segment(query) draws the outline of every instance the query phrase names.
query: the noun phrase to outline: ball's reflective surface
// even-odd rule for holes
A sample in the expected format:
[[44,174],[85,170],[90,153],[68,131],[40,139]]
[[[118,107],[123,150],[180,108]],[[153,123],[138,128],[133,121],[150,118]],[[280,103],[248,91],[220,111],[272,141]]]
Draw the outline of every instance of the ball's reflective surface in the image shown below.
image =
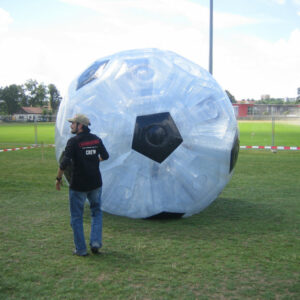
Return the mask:
[[239,146],[237,124],[232,106],[226,94],[209,73],[198,65],[172,52],[155,49],[144,49],[122,52],[97,60],[70,84],[68,94],[60,105],[56,125],[56,156],[59,161],[67,141],[71,137],[70,125],[66,120],[78,113],[85,113],[91,120],[91,131],[101,137],[110,155],[109,160],[101,163],[101,170],[104,183],[102,198],[102,207],[105,212],[136,218],[145,218],[163,214],[189,216],[199,212],[209,205],[218,196],[230,179],[237,159]]

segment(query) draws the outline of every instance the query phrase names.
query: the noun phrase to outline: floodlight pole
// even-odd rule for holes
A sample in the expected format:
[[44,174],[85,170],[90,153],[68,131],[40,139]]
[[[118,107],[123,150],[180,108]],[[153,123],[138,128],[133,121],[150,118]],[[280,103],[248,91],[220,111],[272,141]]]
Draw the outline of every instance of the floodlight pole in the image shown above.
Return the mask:
[[209,35],[209,71],[211,75],[213,72],[213,0],[210,0],[210,18]]

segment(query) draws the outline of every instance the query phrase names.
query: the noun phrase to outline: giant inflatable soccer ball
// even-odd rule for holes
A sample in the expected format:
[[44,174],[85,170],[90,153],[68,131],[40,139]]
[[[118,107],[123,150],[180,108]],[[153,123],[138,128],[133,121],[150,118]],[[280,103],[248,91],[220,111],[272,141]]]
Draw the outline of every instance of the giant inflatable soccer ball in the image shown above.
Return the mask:
[[216,199],[230,179],[238,156],[239,144],[237,123],[232,106],[226,94],[209,73],[198,65],[172,52],[155,49],[143,49],[122,52],[97,60],[72,82],[67,95],[60,105],[56,125],[56,156],[58,161],[61,157],[67,141],[71,136],[69,118],[78,113],[85,113],[91,120],[91,131],[101,137],[110,155],[109,160],[101,163],[100,167],[103,179],[102,209],[113,214],[135,218],[146,218],[166,215],[171,216],[190,216],[201,211]]

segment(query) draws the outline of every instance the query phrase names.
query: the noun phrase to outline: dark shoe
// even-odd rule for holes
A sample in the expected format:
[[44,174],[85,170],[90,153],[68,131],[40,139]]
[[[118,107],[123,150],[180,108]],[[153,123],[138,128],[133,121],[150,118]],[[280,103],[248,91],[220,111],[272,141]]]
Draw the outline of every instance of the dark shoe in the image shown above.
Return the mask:
[[94,254],[100,254],[99,249],[100,248],[92,247],[91,248],[91,252]]
[[73,255],[80,256],[84,257],[90,255],[86,252],[82,253],[78,253],[75,249],[75,251],[73,251]]
[[97,243],[93,244],[91,246],[91,252],[94,254],[99,254],[100,252],[99,253],[100,245]]

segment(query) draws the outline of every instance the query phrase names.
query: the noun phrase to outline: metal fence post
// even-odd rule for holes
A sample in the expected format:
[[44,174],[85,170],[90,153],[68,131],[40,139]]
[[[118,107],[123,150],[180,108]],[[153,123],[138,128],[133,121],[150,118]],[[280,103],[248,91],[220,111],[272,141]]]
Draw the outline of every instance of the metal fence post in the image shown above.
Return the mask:
[[[272,113],[272,147],[276,146],[275,145],[275,118]],[[271,149],[272,152],[275,153],[277,152],[276,149]]]
[[37,145],[37,123],[35,115],[34,118],[34,124],[35,138],[35,145]]

